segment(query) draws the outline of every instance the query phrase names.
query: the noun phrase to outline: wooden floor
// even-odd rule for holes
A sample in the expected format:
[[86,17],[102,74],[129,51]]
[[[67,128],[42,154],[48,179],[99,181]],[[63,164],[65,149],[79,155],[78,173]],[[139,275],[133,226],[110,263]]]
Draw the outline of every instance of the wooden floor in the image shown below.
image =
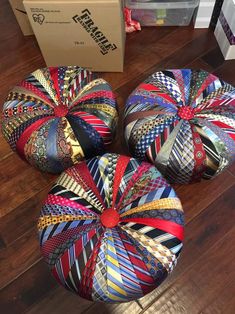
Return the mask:
[[[36,223],[42,200],[45,196],[55,176],[43,174],[21,161],[16,154],[12,152],[1,136],[0,139],[0,288],[0,312],[4,314],[28,313],[32,314],[97,313],[158,313],[215,314],[219,313],[226,314],[235,314],[235,225],[235,165],[211,182],[207,182],[186,186],[175,186],[182,201],[186,215],[186,235],[183,252],[177,267],[168,280],[152,293],[136,302],[119,305],[107,305],[91,303],[69,293],[57,285],[41,258],[37,240]],[[102,74],[111,84],[118,97],[121,115],[125,99],[135,86],[154,71],[166,68],[201,68],[212,72],[235,86],[235,61],[224,61],[212,32],[208,30],[195,30],[191,27],[167,28],[149,28],[127,36],[127,43],[124,73]],[[6,0],[1,0],[0,11],[1,28],[0,33],[0,99],[2,104],[9,89],[30,72],[45,65],[34,37],[23,37]],[[120,122],[117,140],[110,150],[125,154],[126,150],[122,137],[122,127]]]

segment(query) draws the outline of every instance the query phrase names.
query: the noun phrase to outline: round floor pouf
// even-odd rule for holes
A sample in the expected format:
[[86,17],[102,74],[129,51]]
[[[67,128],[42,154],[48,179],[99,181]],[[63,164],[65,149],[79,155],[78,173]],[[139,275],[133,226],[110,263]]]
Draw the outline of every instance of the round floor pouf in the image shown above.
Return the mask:
[[91,72],[81,68],[69,66],[70,67],[52,67],[40,69],[34,72],[12,89],[7,98],[3,108],[3,116],[2,131],[5,138],[13,150],[17,151],[18,154],[32,165],[43,171],[47,171],[53,173],[59,173],[71,166],[78,161],[105,153],[105,146],[111,143],[117,120],[116,102],[110,86],[105,80],[99,78]]
[[38,224],[41,251],[53,275],[62,286],[89,300],[108,302],[124,302],[140,298],[158,286],[173,269],[182,248],[184,225],[184,216],[181,204],[174,191],[153,165],[128,157],[115,154],[106,154],[101,157],[96,157],[79,163],[63,172],[50,191],[42,209]]
[[181,69],[183,70],[167,70],[154,73],[136,88],[127,100],[125,111],[125,136],[131,152],[134,157],[151,161],[170,182],[183,183],[198,181],[202,178],[209,179],[217,175],[227,166],[231,164],[235,157],[235,88],[209,73],[202,70]]

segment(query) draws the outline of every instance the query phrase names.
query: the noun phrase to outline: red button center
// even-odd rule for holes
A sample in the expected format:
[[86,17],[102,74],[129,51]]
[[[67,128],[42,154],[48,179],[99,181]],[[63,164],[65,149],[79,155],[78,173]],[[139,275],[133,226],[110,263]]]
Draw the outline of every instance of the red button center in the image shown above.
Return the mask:
[[110,208],[105,210],[103,210],[105,211],[101,214],[100,219],[103,226],[108,228],[112,228],[116,226],[118,224],[120,217],[118,213],[115,209]]
[[55,106],[54,108],[54,112],[55,116],[59,117],[63,117],[67,115],[68,111],[68,110],[67,106],[63,105],[58,105],[60,106]]
[[189,120],[193,118],[194,116],[194,108],[188,107],[189,106],[184,106],[182,108],[181,106],[178,110],[178,113],[177,113],[180,118],[185,120]]

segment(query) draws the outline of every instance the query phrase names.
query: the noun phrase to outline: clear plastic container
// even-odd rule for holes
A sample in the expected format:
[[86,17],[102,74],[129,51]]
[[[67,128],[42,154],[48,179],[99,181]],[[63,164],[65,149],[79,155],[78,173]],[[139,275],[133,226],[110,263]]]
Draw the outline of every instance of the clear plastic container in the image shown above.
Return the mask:
[[132,10],[132,16],[133,20],[139,21],[142,26],[184,26],[189,25],[193,15],[194,11],[198,5],[199,0],[187,0],[189,1],[172,0],[126,0],[126,7]]

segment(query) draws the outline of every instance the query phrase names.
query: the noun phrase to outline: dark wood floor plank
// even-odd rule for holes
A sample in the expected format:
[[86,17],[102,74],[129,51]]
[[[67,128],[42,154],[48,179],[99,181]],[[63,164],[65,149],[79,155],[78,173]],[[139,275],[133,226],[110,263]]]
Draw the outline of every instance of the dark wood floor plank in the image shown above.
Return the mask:
[[36,263],[30,268],[22,274],[20,278],[18,278],[7,286],[1,291],[1,309],[2,313],[11,314],[19,314],[23,313],[28,309],[35,303],[39,301],[45,295],[51,291],[57,286],[56,282],[48,272],[48,268],[42,260]]
[[[170,54],[163,56],[159,61],[155,57],[155,64],[151,67],[146,70],[141,72],[141,74],[136,73],[136,75],[126,84],[122,84],[117,90],[118,94],[122,95],[125,100],[133,90],[145,79],[150,75],[155,72],[164,69],[171,69],[184,67],[191,62],[198,58],[204,52],[209,50],[216,46],[216,41],[215,41],[213,33],[207,30],[201,30],[201,32],[198,32],[196,37],[192,38],[192,40],[186,43],[181,47],[175,46],[179,48],[173,52],[170,50],[171,46],[169,49]],[[148,59],[148,54],[149,53],[145,52],[145,59]]]
[[[149,295],[144,298],[140,299],[141,305],[145,308],[150,303],[164,293],[170,286],[174,286],[174,282],[189,268],[195,268],[194,264],[200,256],[206,252],[218,241],[222,238],[233,228],[235,216],[234,205],[234,197],[233,197],[235,185],[234,184],[208,207],[199,214],[193,219],[186,222],[184,248],[181,256],[174,272],[168,277],[167,281]],[[205,255],[205,261],[207,258]]]
[[208,52],[208,53],[205,54],[200,58],[214,69],[216,69],[224,63],[224,59],[221,51],[218,45],[216,45],[216,47]]
[[27,314],[66,314],[64,313],[75,314],[84,313],[90,307],[94,304],[89,301],[85,300],[74,294],[69,292],[62,287],[58,286],[58,287],[54,289],[48,293],[47,298],[36,304],[27,311]]
[[234,176],[235,176],[235,163],[234,163],[228,168],[228,172]]
[[214,295],[213,301],[211,301],[205,308],[204,307],[200,313],[201,314],[234,314],[235,308],[235,300],[234,296],[235,284],[235,280],[233,280],[226,286],[225,290],[223,287],[217,294]]
[[214,71],[213,70],[213,69],[210,65],[205,62],[200,58],[198,58],[194,60],[185,66],[188,68],[193,69],[200,69],[210,72]]
[[0,189],[0,218],[16,208],[26,200],[36,194],[44,188],[50,183],[54,180],[55,176],[51,176],[46,174],[41,173],[37,170],[27,164],[23,161],[15,154],[14,154],[1,161],[0,166],[0,178],[1,182]]
[[174,187],[176,187],[176,191],[178,195],[182,202],[186,217],[187,222],[191,220],[208,206],[212,203],[221,195],[225,192],[232,186],[234,185],[234,178],[229,172],[224,172],[219,176],[210,181],[205,180],[200,182],[189,185],[178,185]]
[[225,62],[214,72],[218,77],[222,77],[223,79],[231,84],[235,85],[235,78],[234,74],[235,68],[234,60],[229,60]]
[[9,246],[15,241],[22,236],[32,228],[32,226],[36,226],[37,220],[39,216],[39,213],[41,209],[42,203],[45,198],[46,197],[51,186],[51,184],[47,184],[49,185],[44,189],[38,193],[33,195],[33,197],[29,198],[14,210],[0,219],[0,233],[3,240],[5,246]]
[[[125,303],[123,304],[107,305],[103,303],[94,303],[81,298],[78,296],[67,291],[61,287],[59,287],[49,292],[47,298],[36,304],[32,307],[25,313],[30,314],[41,314],[39,313],[48,314],[62,314],[66,313],[73,314],[77,314],[82,313],[86,314],[95,313],[104,314],[113,313],[111,314],[119,313],[126,314],[133,313],[137,314],[141,312],[141,307],[135,302]],[[62,303],[61,300],[65,300]],[[58,303],[60,305],[58,308]]]
[[86,314],[92,314],[96,313],[103,314],[128,314],[132,313],[139,314],[142,310],[140,306],[134,301],[131,302],[119,304],[100,304],[96,303],[94,304],[83,313]]
[[38,238],[37,233],[36,226],[32,226],[32,228],[19,239],[9,246],[10,247],[5,248],[0,251],[0,259],[1,263],[0,272],[1,282],[0,289],[4,287],[16,278],[22,273],[29,268],[41,258],[41,254],[39,248]]
[[0,132],[0,141],[1,145],[0,158],[0,163],[4,158],[8,158],[11,154],[12,156],[13,152],[8,144],[5,140],[2,134],[2,132]]
[[151,313],[188,313],[197,314],[202,311],[206,304],[209,304],[215,294],[218,294],[222,287],[224,289],[234,281],[235,271],[234,264],[233,266],[235,245],[234,241],[231,243],[230,239],[235,237],[235,228],[232,228],[230,231],[208,250],[202,254],[201,254],[196,263],[177,280],[174,285],[169,287],[164,294],[159,297],[149,308],[145,309],[142,313],[150,314]]
[[233,186],[212,203],[196,217],[187,224],[185,230],[185,240],[184,253],[182,254],[182,258],[178,266],[178,271],[182,271],[193,264],[201,255],[202,253],[206,253],[211,247],[228,233],[233,227],[233,223],[235,219],[234,202],[233,196],[235,187],[235,183]]
[[168,57],[163,59],[160,63],[155,65],[151,70],[154,72],[154,69],[159,67],[160,65],[163,69],[182,68],[187,64],[191,62],[199,57],[204,53],[209,50],[210,50],[217,45],[213,34],[210,30],[206,30],[206,32],[204,32],[199,36],[195,38],[191,41],[189,42],[180,49],[176,51],[176,53],[171,55]]

